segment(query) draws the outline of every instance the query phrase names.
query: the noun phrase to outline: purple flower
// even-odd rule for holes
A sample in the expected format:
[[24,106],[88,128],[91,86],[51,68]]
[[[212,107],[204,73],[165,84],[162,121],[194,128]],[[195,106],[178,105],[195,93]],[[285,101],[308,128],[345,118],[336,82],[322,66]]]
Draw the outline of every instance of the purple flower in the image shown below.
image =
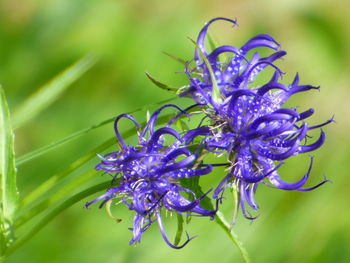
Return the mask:
[[[102,157],[102,161],[96,166],[96,170],[102,170],[120,180],[120,186],[109,188],[106,193],[87,203],[86,207],[97,201],[102,200],[101,207],[109,200],[119,198],[130,210],[135,211],[132,231],[134,235],[129,244],[140,242],[142,234],[157,220],[162,235],[166,243],[173,248],[182,248],[192,239],[188,237],[184,244],[177,246],[171,243],[165,233],[162,220],[162,210],[188,215],[195,215],[212,217],[216,212],[202,208],[199,203],[207,195],[198,196],[192,191],[182,186],[179,181],[182,178],[187,178],[204,175],[210,173],[212,169],[211,165],[196,164],[197,155],[192,153],[183,142],[189,143],[202,132],[193,130],[189,133],[181,134],[169,127],[178,117],[188,114],[175,105],[165,105],[155,112],[151,117],[145,128],[138,133],[139,145],[135,146],[128,146],[124,141],[117,127],[119,121],[123,118],[128,119],[134,123],[136,127],[141,128],[132,115],[124,114],[118,116],[115,121],[115,130],[121,149],[116,152],[109,153]],[[163,128],[155,129],[157,119],[161,111],[166,108],[175,108],[181,112]],[[175,138],[169,145],[165,144],[165,135]]]
[[[204,145],[207,150],[216,153],[226,153],[231,164],[231,168],[228,174],[220,183],[214,192],[213,196],[216,200],[222,195],[224,190],[234,183],[239,191],[241,208],[246,218],[253,219],[246,208],[246,204],[254,210],[259,209],[254,199],[254,194],[259,184],[263,183],[276,188],[287,190],[309,191],[323,184],[326,180],[311,188],[304,187],[310,174],[313,158],[311,157],[310,167],[305,175],[295,183],[284,182],[279,176],[277,170],[287,158],[300,154],[313,151],[321,147],[325,140],[325,134],[321,128],[319,136],[310,143],[310,131],[318,129],[334,120],[332,119],[315,126],[310,126],[305,120],[315,112],[312,108],[299,113],[296,108],[284,108],[283,106],[288,99],[295,94],[311,90],[316,90],[320,88],[309,85],[300,85],[298,74],[290,85],[285,85],[279,82],[282,75],[281,70],[273,64],[278,59],[285,55],[285,51],[279,51],[279,45],[271,36],[263,34],[253,37],[240,48],[226,45],[220,46],[209,53],[205,47],[205,40],[209,25],[215,21],[220,20],[229,21],[235,25],[236,21],[225,18],[215,18],[205,25],[198,37],[194,58],[195,66],[191,69],[188,62],[186,73],[190,81],[190,88],[180,95],[184,96],[189,95],[198,103],[203,104],[202,109],[209,121],[211,135],[206,136]],[[266,68],[272,69],[274,73],[270,81],[263,85],[254,84],[255,77]],[[257,51],[249,60],[246,53],[259,47],[265,47],[275,51],[267,57],[261,57]],[[226,61],[220,61],[219,56],[230,54]],[[266,179],[271,184],[266,183]]]

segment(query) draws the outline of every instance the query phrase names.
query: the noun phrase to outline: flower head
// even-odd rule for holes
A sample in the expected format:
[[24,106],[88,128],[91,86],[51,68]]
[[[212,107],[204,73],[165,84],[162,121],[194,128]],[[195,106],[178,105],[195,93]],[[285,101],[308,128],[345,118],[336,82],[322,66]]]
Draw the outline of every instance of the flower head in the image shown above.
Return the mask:
[[[203,110],[209,120],[211,134],[206,137],[205,142],[206,149],[215,153],[226,153],[232,165],[228,174],[220,183],[214,192],[213,197],[218,199],[226,187],[236,184],[240,194],[240,204],[246,217],[252,219],[246,208],[245,202],[254,210],[259,209],[254,200],[254,193],[259,183],[267,179],[273,187],[286,190],[308,191],[324,183],[323,181],[315,187],[304,188],[312,167],[312,159],[308,170],[304,177],[294,183],[284,182],[279,176],[277,170],[285,160],[292,156],[318,149],[325,142],[325,134],[321,129],[319,138],[310,143],[309,131],[320,128],[334,120],[331,119],[319,125],[311,126],[305,120],[315,112],[312,108],[299,113],[296,108],[288,108],[284,107],[285,102],[294,94],[311,90],[316,90],[320,88],[309,85],[300,85],[298,73],[292,84],[284,85],[279,81],[282,75],[281,70],[273,63],[287,53],[279,50],[279,45],[271,36],[263,34],[253,37],[240,48],[226,45],[220,46],[209,52],[205,48],[205,39],[209,25],[215,21],[224,20],[236,25],[236,21],[224,18],[215,18],[205,25],[199,34],[194,57],[195,67],[191,69],[187,66],[186,73],[190,81],[190,88],[180,95],[191,95],[195,101],[204,105]],[[262,85],[257,85],[253,80],[266,68],[272,69],[274,73],[270,81]],[[250,59],[246,58],[248,52],[260,47],[267,47],[275,52],[267,57],[261,57],[257,51]],[[220,61],[219,56],[227,53],[231,54],[226,61]]]
[[[194,167],[197,155],[192,153],[184,144],[185,141],[190,142],[197,136],[198,132],[193,132],[186,134],[180,134],[175,130],[169,127],[179,116],[187,113],[175,105],[165,105],[153,114],[146,126],[143,130],[139,132],[139,145],[135,146],[128,146],[124,141],[120,134],[117,126],[119,121],[123,118],[131,120],[137,128],[141,128],[132,115],[124,114],[117,117],[115,121],[115,131],[121,147],[120,151],[109,153],[102,157],[102,161],[96,166],[96,170],[102,170],[120,180],[120,185],[116,187],[112,187],[104,194],[98,197],[94,200],[86,204],[86,207],[99,200],[103,200],[100,206],[101,207],[108,201],[112,199],[119,198],[130,210],[135,211],[133,226],[133,237],[129,244],[140,242],[142,234],[157,220],[162,235],[167,244],[174,248],[180,248],[186,245],[190,240],[189,236],[184,245],[178,246],[171,243],[165,234],[162,219],[162,210],[189,215],[193,213],[202,216],[213,216],[216,211],[207,210],[201,207],[199,203],[204,196],[198,196],[191,190],[181,186],[179,179],[208,174],[213,168],[209,165],[198,165]],[[178,109],[180,113],[168,123],[165,127],[155,130],[156,121],[160,112],[164,109],[171,107]],[[175,139],[170,145],[166,145],[164,135],[169,135]],[[183,196],[188,195],[189,199]]]

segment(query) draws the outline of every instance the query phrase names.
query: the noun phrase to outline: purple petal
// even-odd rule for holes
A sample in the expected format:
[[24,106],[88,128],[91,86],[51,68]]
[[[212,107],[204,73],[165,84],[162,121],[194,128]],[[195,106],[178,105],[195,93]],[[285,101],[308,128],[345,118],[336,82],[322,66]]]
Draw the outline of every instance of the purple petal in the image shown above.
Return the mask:
[[320,136],[317,141],[312,144],[308,145],[304,145],[300,146],[299,151],[301,153],[303,153],[313,151],[321,147],[325,141],[325,134],[321,129],[321,133]]
[[276,50],[278,49],[280,45],[270,36],[266,34],[261,34],[252,38],[241,47],[241,50],[245,53],[254,48],[258,47],[262,47],[262,46],[271,48],[272,49]]
[[157,209],[156,211],[156,216],[160,231],[163,238],[166,243],[171,247],[175,249],[180,249],[187,245],[193,238],[195,238],[196,237],[189,238],[188,234],[186,232],[187,238],[187,239],[182,245],[178,246],[175,245],[170,242],[164,230],[163,223],[162,221],[160,212]]
[[[199,34],[197,39],[197,43],[199,47],[202,51],[204,55],[208,55],[207,54],[205,47],[205,40],[209,26],[214,22],[220,20],[222,20],[230,22],[234,24],[235,25],[238,23],[234,20],[222,17],[218,17],[216,18],[215,18],[206,23],[206,24],[202,29]],[[199,53],[198,48],[196,48],[194,57],[195,61],[199,61]]]
[[302,179],[294,183],[289,183],[285,182],[282,180],[281,179],[277,173],[275,173],[269,176],[268,178],[271,183],[272,184],[278,188],[280,189],[287,190],[297,190],[301,188],[306,182],[310,174],[312,168],[313,162],[313,157],[311,157],[310,161],[310,165],[307,172]]
[[114,127],[116,135],[121,145],[124,150],[126,149],[126,145],[121,135],[120,134],[117,126],[120,119],[122,118],[126,118],[130,120],[134,123],[137,128],[140,128],[140,126],[137,122],[132,115],[126,114],[122,114],[116,117],[114,124]]

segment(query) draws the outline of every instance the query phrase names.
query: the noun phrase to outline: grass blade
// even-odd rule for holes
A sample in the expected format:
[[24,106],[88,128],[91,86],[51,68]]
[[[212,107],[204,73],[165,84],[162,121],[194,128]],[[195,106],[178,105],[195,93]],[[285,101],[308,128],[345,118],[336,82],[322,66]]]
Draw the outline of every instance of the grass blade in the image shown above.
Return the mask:
[[[16,163],[17,167],[31,160],[39,157],[48,152],[55,149],[84,135],[96,129],[101,127],[114,121],[115,117],[113,117],[108,119],[97,124],[95,124],[89,127],[76,132],[64,138],[47,145],[26,154],[22,156],[18,157]],[[163,104],[171,101],[176,99],[176,97],[174,97],[154,104],[150,104],[130,112],[127,112],[127,114],[132,114],[146,109],[152,106],[162,105]]]
[[97,153],[101,153],[106,149],[114,144],[115,144],[116,138],[111,138],[100,145],[93,150],[78,159],[71,164],[65,169],[61,172],[53,176],[48,179],[43,183],[34,189],[33,191],[26,195],[20,203],[20,207],[22,208],[35,201],[41,196],[49,191],[56,185],[61,181],[72,173],[77,169],[78,169],[92,159],[95,158]]
[[19,195],[16,182],[16,171],[14,149],[14,138],[11,126],[9,110],[3,88],[0,85],[0,177],[1,205],[0,209],[1,239],[0,246],[2,252],[5,248],[4,246],[9,242],[12,234],[12,221],[18,205],[19,199]]
[[19,166],[46,153],[61,146],[82,136],[90,132],[91,131],[103,126],[114,121],[114,117],[97,124],[93,125],[87,128],[83,129],[68,136],[64,138],[42,147],[17,158],[16,164]]
[[94,65],[95,59],[91,56],[86,56],[75,63],[69,67],[42,87],[21,104],[17,110],[15,110],[12,123],[14,128],[18,128],[33,118],[51,104],[74,82],[78,79],[88,70]]
[[27,241],[30,239],[37,233],[53,219],[62,212],[71,206],[85,198],[95,193],[106,189],[111,186],[110,179],[109,181],[93,186],[74,195],[66,200],[56,207],[42,218],[39,223],[36,224],[25,236],[21,238],[12,245],[6,252],[5,257],[7,257],[10,255],[20,247]]

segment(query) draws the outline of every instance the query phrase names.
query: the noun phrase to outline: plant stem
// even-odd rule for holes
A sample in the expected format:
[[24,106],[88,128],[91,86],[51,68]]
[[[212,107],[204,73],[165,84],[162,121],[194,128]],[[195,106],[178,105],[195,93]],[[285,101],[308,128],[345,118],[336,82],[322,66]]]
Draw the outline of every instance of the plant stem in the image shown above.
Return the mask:
[[223,215],[220,211],[217,211],[215,218],[216,222],[220,225],[220,227],[224,229],[225,233],[228,235],[232,242],[236,245],[239,250],[242,257],[245,263],[249,263],[251,262],[248,253],[241,242],[233,231],[231,226],[230,225],[226,220]]

